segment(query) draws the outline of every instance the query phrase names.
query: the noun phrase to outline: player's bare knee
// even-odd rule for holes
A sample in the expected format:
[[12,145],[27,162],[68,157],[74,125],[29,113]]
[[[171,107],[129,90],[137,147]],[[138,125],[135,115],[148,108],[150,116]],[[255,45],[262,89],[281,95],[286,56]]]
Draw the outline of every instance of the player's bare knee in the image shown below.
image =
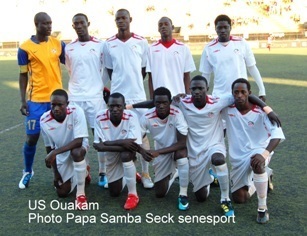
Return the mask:
[[183,149],[175,151],[174,155],[174,159],[175,161],[179,159],[187,157],[187,149]]
[[238,204],[242,204],[246,203],[249,199],[250,198],[248,192],[245,188],[242,188],[232,193],[232,198],[234,202]]
[[108,183],[109,192],[111,197],[118,197],[120,194],[123,188],[122,183],[123,185],[122,180],[124,179],[120,178],[122,179],[119,179],[110,183]]
[[265,166],[264,165],[262,166],[257,165],[259,166],[255,166],[251,165],[252,169],[255,174],[261,174],[265,173],[266,169],[265,171]]
[[195,193],[196,200],[199,202],[203,202],[207,200],[208,196],[207,190],[207,186],[205,186],[203,187],[197,191]]
[[81,148],[76,148],[71,150],[71,155],[73,159],[75,162],[79,162],[83,160],[84,160],[85,154],[86,152],[83,147],[79,147]]
[[60,187],[62,188],[57,188],[56,191],[59,198],[64,198],[68,197],[70,190],[65,189],[67,188]]
[[165,197],[166,193],[167,193],[169,181],[170,177],[168,175],[167,177],[155,183],[154,187],[155,189],[155,194],[157,198],[161,198]]
[[133,156],[135,156],[132,152],[124,151],[126,152],[121,152],[120,155],[121,161],[124,162],[128,162],[134,159]]
[[225,158],[225,156],[221,153],[214,153],[211,158],[211,161],[214,166],[217,166],[222,165],[226,163]]

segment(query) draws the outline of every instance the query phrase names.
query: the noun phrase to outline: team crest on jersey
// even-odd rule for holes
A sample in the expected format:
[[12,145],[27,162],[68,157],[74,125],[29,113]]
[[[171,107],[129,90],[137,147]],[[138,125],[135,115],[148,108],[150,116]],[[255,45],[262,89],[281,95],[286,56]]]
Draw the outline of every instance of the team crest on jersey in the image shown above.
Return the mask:
[[68,130],[72,130],[73,126],[74,125],[70,124],[67,126]]
[[214,117],[214,113],[213,112],[209,112],[208,115],[209,118],[213,118]]
[[153,123],[152,127],[153,126],[154,127],[158,127],[159,125],[157,123]]
[[175,55],[179,55],[179,52],[178,51],[174,51],[173,54]]
[[52,49],[51,52],[55,54],[57,51],[56,49]]
[[239,49],[234,49],[234,53],[239,54],[240,53]]
[[90,53],[91,52],[95,53],[95,49],[91,48],[93,49],[90,49]]
[[254,126],[254,122],[250,121],[248,122],[248,126],[253,127]]
[[122,135],[123,135],[127,134],[127,130],[124,129],[121,131]]
[[169,127],[172,128],[173,126],[173,124],[169,124]]

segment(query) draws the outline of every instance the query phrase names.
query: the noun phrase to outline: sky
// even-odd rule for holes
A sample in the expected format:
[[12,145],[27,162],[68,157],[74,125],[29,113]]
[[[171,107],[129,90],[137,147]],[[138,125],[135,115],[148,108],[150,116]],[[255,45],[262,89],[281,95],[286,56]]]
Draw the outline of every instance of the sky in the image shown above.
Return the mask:
[[[132,31],[143,36],[147,36],[158,37],[157,24],[158,20],[163,16],[167,16],[171,18],[175,26],[181,26],[181,33],[206,34],[214,32],[213,21],[217,15],[223,13],[231,15],[245,15],[250,16],[255,13],[245,10],[246,8],[237,7],[235,12],[223,6],[223,0],[0,0],[1,7],[0,22],[2,23],[0,29],[0,42],[11,41],[23,41],[35,33],[35,29],[33,19],[36,12],[45,11],[51,16],[53,23],[53,31],[62,31],[62,39],[75,39],[76,35],[71,25],[71,20],[74,15],[79,12],[87,14],[91,24],[89,29],[91,34],[100,38],[108,38],[116,33],[116,27],[112,13],[121,8],[125,8],[129,10],[133,19],[131,26]],[[307,17],[307,0],[294,0],[294,2],[303,7],[299,7],[305,17]],[[187,27],[192,24],[195,25],[191,32]],[[243,0],[236,0],[237,4],[243,4]],[[150,11],[146,11],[146,9],[154,6],[154,10]],[[205,26],[211,22],[211,28],[207,29]],[[202,1],[202,6],[198,5]]]

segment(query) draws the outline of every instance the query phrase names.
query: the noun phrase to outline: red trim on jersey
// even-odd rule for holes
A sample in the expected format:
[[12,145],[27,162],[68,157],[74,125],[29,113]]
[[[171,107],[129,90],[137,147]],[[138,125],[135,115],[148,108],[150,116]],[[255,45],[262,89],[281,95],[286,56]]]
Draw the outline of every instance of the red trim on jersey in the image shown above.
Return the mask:
[[46,123],[54,119],[50,110],[49,113],[45,118],[41,119],[41,123],[42,122]]
[[209,104],[214,104],[214,101],[213,103],[212,98],[206,95],[206,103]]
[[97,37],[92,36],[90,36],[90,41],[97,43],[101,42],[96,38]]
[[115,35],[111,37],[106,40],[108,42],[113,41],[117,39],[117,36]]
[[164,47],[168,48],[172,46],[176,41],[177,40],[173,39],[170,41],[165,41],[163,42],[160,38],[159,43],[161,43]]
[[182,99],[182,102],[187,103],[193,103],[192,97],[188,98]]
[[173,114],[178,113],[179,113],[178,109],[172,108],[170,108],[170,111],[175,113]]
[[142,40],[145,38],[141,36],[134,33],[132,33],[132,37],[136,39]]
[[251,110],[253,112],[258,113],[262,113],[258,110],[260,109],[257,105],[253,104]]
[[98,115],[96,119],[99,119],[99,121],[104,121],[109,120],[108,110],[106,113],[99,115]]
[[217,38],[213,40],[209,46],[210,47],[215,45],[218,44],[218,38]]

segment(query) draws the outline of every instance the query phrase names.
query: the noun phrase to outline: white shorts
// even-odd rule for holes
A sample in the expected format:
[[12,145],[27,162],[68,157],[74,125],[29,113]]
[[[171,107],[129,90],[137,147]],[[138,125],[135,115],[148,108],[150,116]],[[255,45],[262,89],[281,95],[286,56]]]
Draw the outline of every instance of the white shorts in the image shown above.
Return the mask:
[[[77,184],[77,180],[75,175],[73,161],[72,157],[69,154],[68,158],[63,159],[63,156],[62,158],[60,153],[56,158],[60,160],[58,161],[57,162],[57,168],[62,178],[64,184],[66,182],[69,180],[71,181],[71,192],[73,191]],[[86,151],[87,154],[89,147],[89,143],[87,138],[84,138],[83,141],[82,146]],[[88,157],[85,154],[85,161],[87,162]],[[58,184],[61,185],[61,183]]]
[[105,152],[106,162],[106,173],[108,180],[109,184],[110,183],[114,182],[124,177],[124,171],[123,164],[120,157],[120,152]]
[[107,107],[103,98],[99,99],[98,99],[87,101],[70,101],[70,104],[80,106],[83,110],[85,114],[86,118],[87,121],[90,127],[90,128],[94,128],[94,123],[97,112],[106,108]]
[[215,153],[222,153],[225,157],[226,155],[226,150],[225,145],[219,144],[212,147],[211,147],[202,153],[197,159],[193,158],[189,158],[189,162],[190,168],[189,166],[190,180],[193,185],[193,192],[196,192],[203,187],[208,185],[212,183],[213,179],[211,175],[209,173],[209,169],[210,169],[212,165],[211,160],[212,155]]
[[[237,166],[232,168],[230,172],[230,181],[231,193],[232,193],[245,186],[246,186],[250,187],[253,183],[253,173],[251,165],[251,158],[246,158],[241,161],[239,165],[235,165]],[[272,173],[272,169],[268,167],[268,165],[272,156],[274,152],[273,151],[267,160],[266,160],[265,164],[266,170],[268,174]]]
[[160,155],[153,160],[153,164],[152,164],[155,176],[154,181],[155,183],[163,179],[171,174],[175,173],[176,169],[176,163],[174,160],[174,155],[173,153],[169,153],[169,154]]

